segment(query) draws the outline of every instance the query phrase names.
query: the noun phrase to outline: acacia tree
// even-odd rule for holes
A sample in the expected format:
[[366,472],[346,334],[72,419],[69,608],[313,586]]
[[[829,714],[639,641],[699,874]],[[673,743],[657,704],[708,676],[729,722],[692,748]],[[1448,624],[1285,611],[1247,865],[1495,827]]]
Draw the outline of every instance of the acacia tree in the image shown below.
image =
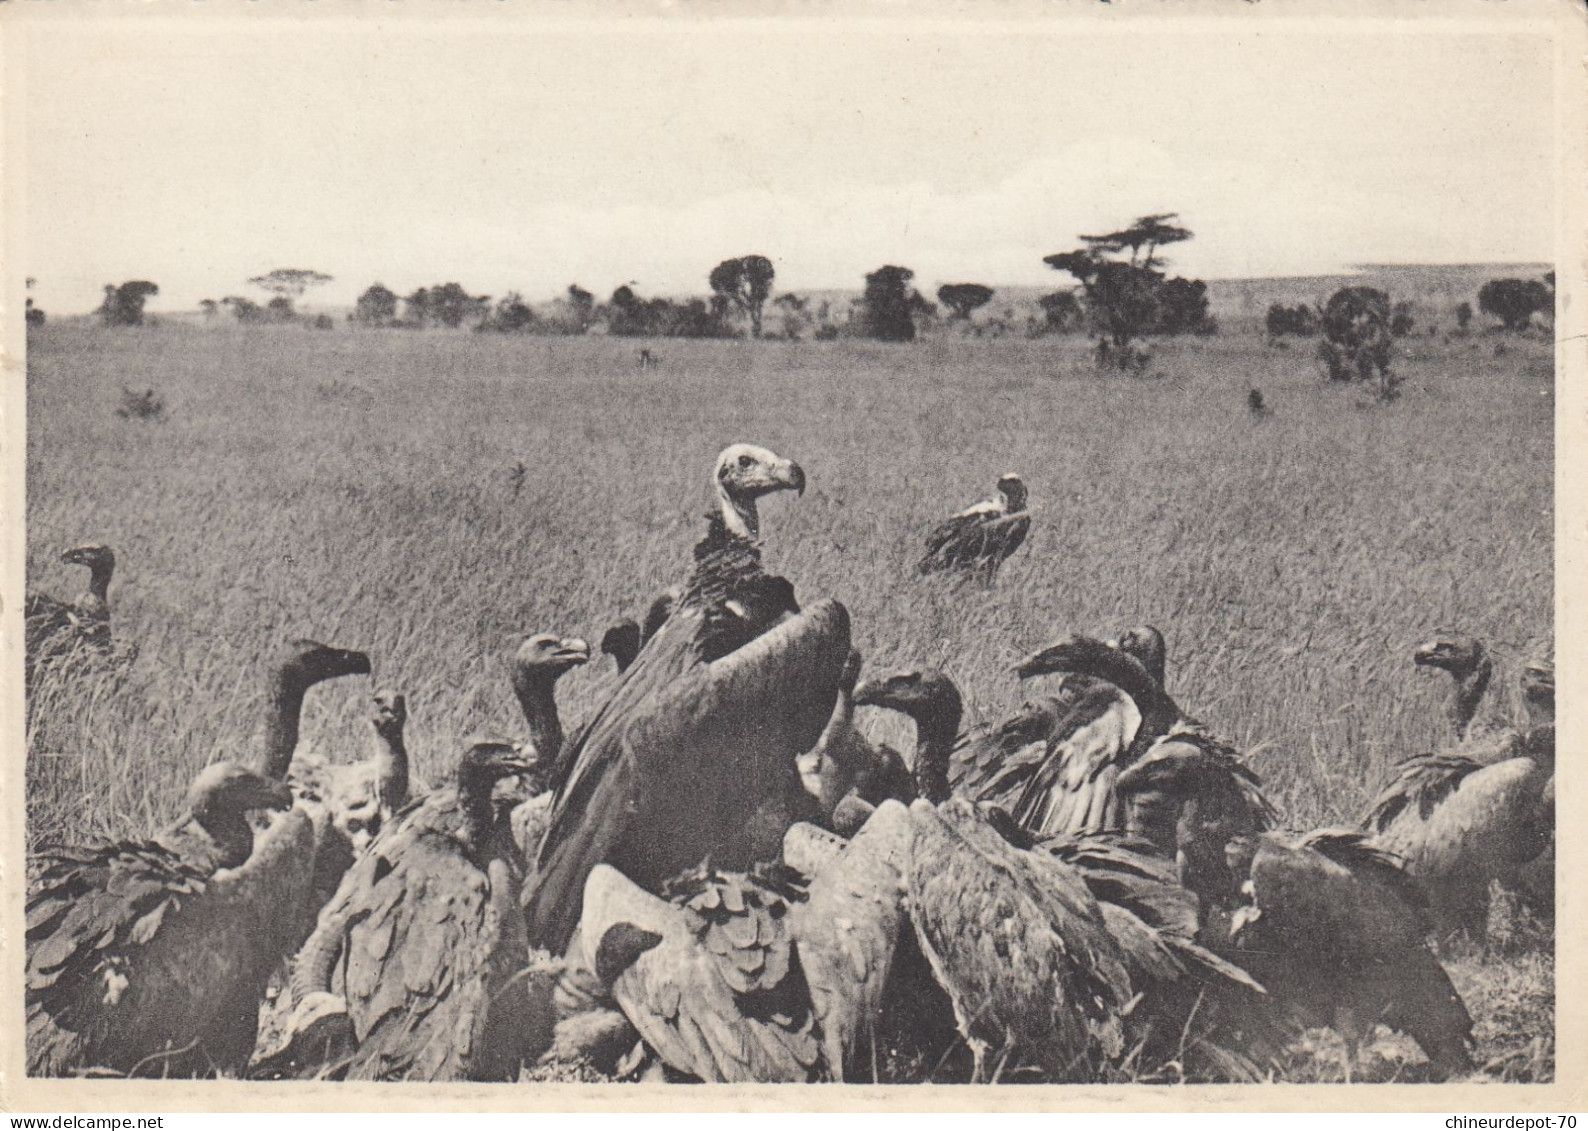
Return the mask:
[[[1189,230],[1170,223],[1177,214],[1157,214],[1138,218],[1131,226],[1116,232],[1093,236],[1081,235],[1083,248],[1044,257],[1045,263],[1076,278],[1082,286],[1088,311],[1097,329],[1109,336],[1116,347],[1124,347],[1132,337],[1150,332],[1158,322],[1164,274],[1156,268],[1165,262],[1157,254],[1161,247],[1193,238]],[[1128,261],[1118,257],[1129,251]]]
[[761,337],[763,309],[772,287],[775,271],[770,260],[760,255],[750,255],[724,261],[711,271],[708,281],[713,293],[729,300],[750,318],[752,338]]
[[148,298],[158,294],[160,290],[156,284],[143,280],[133,280],[119,285],[107,284],[104,289],[104,300],[98,311],[105,325],[116,326],[142,325],[145,304]]
[[919,295],[908,290],[908,284],[913,277],[913,271],[903,267],[887,265],[867,275],[865,289],[861,304],[861,329],[864,336],[880,341],[907,342],[915,340],[915,328],[912,318],[912,297],[919,301]]
[[987,286],[971,283],[944,284],[937,289],[938,300],[953,311],[952,318],[968,320],[972,312],[987,304],[994,297],[995,291]]
[[294,302],[311,286],[317,286],[332,281],[332,276],[308,269],[276,269],[268,273],[248,280],[250,285],[257,286],[286,301],[284,306],[272,302],[272,308],[291,314]]

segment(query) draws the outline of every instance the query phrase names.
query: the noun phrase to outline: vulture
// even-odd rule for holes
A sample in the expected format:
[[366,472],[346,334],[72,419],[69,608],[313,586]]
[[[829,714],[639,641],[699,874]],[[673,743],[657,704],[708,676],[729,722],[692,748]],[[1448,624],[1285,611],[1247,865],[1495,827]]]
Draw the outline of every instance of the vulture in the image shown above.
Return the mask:
[[1531,726],[1553,724],[1555,717],[1555,677],[1553,660],[1548,657],[1540,657],[1529,661],[1524,666],[1520,677],[1524,699],[1524,706]]
[[814,746],[796,757],[796,764],[803,788],[817,802],[819,823],[830,827],[841,802],[853,791],[864,791],[866,776],[875,774],[875,769],[884,755],[870,744],[854,727],[855,689],[862,663],[860,653],[852,650],[841,671],[837,695],[831,716]]
[[935,528],[927,538],[925,554],[917,565],[921,574],[943,571],[970,571],[978,573],[990,581],[1004,561],[1016,552],[1027,539],[1032,518],[1027,508],[1027,488],[1018,475],[1006,474],[997,481],[998,497],[981,502],[955,514]]
[[1483,644],[1475,638],[1463,636],[1448,636],[1440,635],[1420,646],[1414,651],[1414,663],[1418,666],[1447,671],[1455,682],[1455,689],[1449,707],[1449,715],[1457,737],[1464,738],[1468,736],[1479,707],[1492,679],[1493,664]]
[[956,792],[1003,807],[1023,827],[1038,835],[1078,835],[1123,829],[1123,812],[1114,786],[1120,772],[1142,757],[1152,744],[1171,732],[1199,730],[1163,690],[1164,646],[1160,632],[1145,626],[1128,631],[1116,643],[1069,635],[1026,658],[1014,670],[1023,679],[1052,674],[1066,675],[1058,693],[1032,701],[994,731],[967,744],[957,757]]
[[311,927],[314,911],[330,897],[353,858],[354,838],[348,827],[348,814],[339,803],[335,768],[318,757],[305,756],[298,748],[302,705],[309,688],[328,679],[372,672],[367,653],[339,648],[308,639],[294,639],[285,644],[273,663],[259,738],[258,771],[267,778],[288,783],[298,804],[305,808],[315,825],[315,885],[312,905],[305,909],[304,933]]
[[1119,778],[1119,791],[1126,800],[1127,829],[1164,853],[1176,851],[1180,882],[1199,897],[1199,944],[1243,968],[1269,992],[1274,1009],[1250,1012],[1258,1036],[1296,1022],[1336,1026],[1352,1051],[1380,1020],[1416,1039],[1439,1072],[1468,1064],[1453,1054],[1471,1031],[1465,1012],[1427,942],[1429,919],[1421,891],[1395,858],[1358,833],[1332,830],[1301,834],[1272,830],[1277,815],[1258,790],[1255,776],[1217,742],[1178,737],[1165,741]]
[[1554,725],[1546,724],[1495,740],[1483,761],[1460,753],[1428,754],[1403,761],[1396,779],[1379,795],[1361,825],[1374,847],[1403,858],[1406,870],[1424,889],[1440,939],[1463,930],[1482,935],[1487,923],[1490,881],[1517,887],[1522,869],[1546,856],[1550,864],[1536,869],[1535,897],[1552,909],[1553,891],[1543,889],[1544,872],[1552,889],[1554,822]]
[[1243,897],[1226,922],[1231,953],[1281,1001],[1296,1009],[1308,1021],[1333,1024],[1346,1043],[1348,1079],[1361,1043],[1380,1022],[1413,1038],[1422,1048],[1434,1073],[1444,1079],[1471,1071],[1471,1018],[1428,942],[1430,923],[1421,890],[1395,858],[1357,831],[1322,830],[1304,834],[1267,833],[1230,842],[1227,855],[1231,877]]
[[[269,977],[299,938],[291,909],[306,903],[312,879],[312,828],[284,785],[228,761],[207,766],[194,780],[187,798],[189,815],[151,841],[127,841],[90,848],[55,848],[45,851],[40,879],[26,905],[26,1036],[28,1073],[55,1076],[103,1069],[128,1076],[189,1077],[239,1072],[255,1044],[260,1001]],[[287,811],[257,835],[246,817],[253,810]]]
[[[511,799],[499,796],[499,782],[535,769],[515,744],[477,739],[469,743],[458,764],[454,784],[410,805],[347,873],[294,964],[292,986],[296,1012],[286,1048],[265,1060],[259,1074],[325,1074],[347,1079],[443,1081],[516,1079],[526,1048],[525,1020],[530,1013],[522,976],[530,958],[517,896],[522,882],[506,817]],[[325,1038],[326,1018],[341,1014],[338,1040]],[[305,1034],[320,1031],[322,1042],[305,1051]],[[315,1062],[327,1049],[333,1053],[330,1062]]]
[[[707,858],[724,869],[739,870],[776,857],[789,824],[815,815],[815,801],[804,789],[795,759],[816,744],[831,715],[841,675],[850,651],[848,614],[841,604],[825,600],[788,619],[726,656],[693,666],[630,707],[623,717],[603,713],[586,735],[588,742],[552,801],[547,830],[524,895],[532,943],[553,953],[563,953],[578,921],[585,880],[596,863],[608,863],[649,892]],[[694,614],[684,608],[662,632],[688,628]]]
[[112,644],[108,592],[115,566],[115,555],[110,547],[100,544],[88,544],[67,549],[60,557],[63,563],[85,566],[90,572],[88,588],[70,603],[39,593],[27,593],[24,606],[24,636],[27,673],[31,675],[38,664],[67,656],[84,648],[101,654],[109,652]]
[[372,719],[374,741],[371,757],[365,762],[325,767],[325,782],[335,824],[346,836],[355,853],[362,851],[386,823],[407,804],[412,790],[408,753],[404,737],[407,715],[405,695],[383,688],[374,695],[375,710]]
[[[994,1075],[1013,1062],[1034,1062],[1053,1080],[1081,1078],[1100,1061],[1117,1057],[1124,1047],[1120,1016],[1132,998],[1125,956],[1106,924],[1103,913],[1078,872],[1050,853],[1032,852],[1000,809],[949,797],[949,766],[959,720],[960,697],[947,677],[935,672],[910,672],[868,684],[856,701],[903,711],[917,722],[915,769],[918,797],[908,806],[911,834],[903,875],[908,911],[917,943],[950,1002],[959,1032],[972,1052],[976,1080],[987,1080],[987,1054],[996,1048],[1001,1056]],[[896,807],[885,802],[871,821]]]
[[804,488],[803,471],[764,449],[740,444],[723,451],[711,477],[717,500],[683,594],[609,697],[558,760],[546,833],[524,895],[533,944],[563,954],[578,920],[585,879],[597,863],[607,862],[650,892],[709,856],[718,867],[736,871],[776,856],[785,829],[815,806],[801,784],[794,759],[815,744],[830,717],[849,647],[849,618],[843,606],[827,600],[800,612],[789,581],[767,574],[760,565],[756,500],[772,490]]

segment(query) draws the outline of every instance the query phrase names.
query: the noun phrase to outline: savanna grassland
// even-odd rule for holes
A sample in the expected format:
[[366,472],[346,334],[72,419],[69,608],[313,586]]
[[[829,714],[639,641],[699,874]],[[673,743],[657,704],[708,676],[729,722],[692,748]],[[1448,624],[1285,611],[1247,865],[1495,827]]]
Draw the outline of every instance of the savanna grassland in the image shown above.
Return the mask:
[[[639,372],[635,341],[417,332],[163,326],[119,331],[54,323],[32,333],[28,371],[28,585],[69,597],[84,581],[56,559],[66,545],[102,540],[117,550],[113,630],[140,650],[125,674],[38,687],[29,724],[29,842],[144,833],[175,815],[188,778],[210,759],[246,753],[269,654],[288,635],[368,650],[378,682],[408,694],[410,743],[422,779],[438,780],[467,732],[522,733],[506,663],[524,634],[545,630],[591,638],[682,575],[699,532],[711,459],[730,441],[757,441],[803,464],[810,489],[764,504],[765,560],[807,599],[830,595],[848,604],[868,672],[929,664],[944,667],[965,692],[969,725],[1000,718],[1021,696],[1009,665],[1053,636],[1152,622],[1168,636],[1170,691],[1244,750],[1294,827],[1353,822],[1398,759],[1448,742],[1447,679],[1412,668],[1411,649],[1440,626],[1484,637],[1503,661],[1490,719],[1517,719],[1514,661],[1553,631],[1552,347],[1536,340],[1410,338],[1398,344],[1401,401],[1373,406],[1359,389],[1324,383],[1307,341],[1276,350],[1255,333],[1158,342],[1148,377],[1098,372],[1084,338],[932,340],[910,345],[659,341],[660,370]],[[1553,1073],[1552,957],[1539,947],[1498,959],[1458,953],[1451,971],[1471,1007],[1491,1076],[1537,1080]],[[1002,471],[1025,478],[1036,515],[1030,540],[989,590],[914,574],[923,536],[933,521],[988,494]],[[350,678],[316,689],[305,712],[305,741],[337,757],[364,756],[371,682]],[[585,718],[614,681],[608,660],[572,674],[559,686],[565,720]],[[167,408],[162,421],[118,418],[123,387],[157,389]],[[1337,1055],[1328,1048],[1299,1077],[1337,1078]],[[1244,399],[1260,387],[1274,416],[1254,420]],[[861,722],[904,742],[890,718]]]

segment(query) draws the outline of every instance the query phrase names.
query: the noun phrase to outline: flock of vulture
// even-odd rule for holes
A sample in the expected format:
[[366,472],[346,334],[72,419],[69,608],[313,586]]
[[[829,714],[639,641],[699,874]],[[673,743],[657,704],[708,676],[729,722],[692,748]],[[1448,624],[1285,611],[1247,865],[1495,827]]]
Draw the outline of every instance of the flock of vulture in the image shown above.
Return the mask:
[[[403,695],[377,693],[368,759],[342,763],[298,748],[299,709],[314,684],[372,671],[368,655],[301,639],[286,646],[270,674],[268,704],[253,762],[211,764],[192,782],[184,818],[152,839],[44,850],[35,861],[27,909],[27,1054],[30,1073],[450,1081],[586,1078],[745,1081],[1273,1079],[1302,1029],[1332,1025],[1346,1041],[1348,1076],[1379,1023],[1416,1041],[1434,1079],[1472,1071],[1471,1021],[1438,956],[1448,934],[1483,932],[1491,883],[1531,894],[1541,915],[1553,909],[1553,665],[1542,660],[1523,671],[1528,723],[1452,752],[1410,759],[1356,829],[1286,830],[1251,767],[1166,691],[1164,636],[1144,625],[1109,640],[1066,635],[1017,664],[1025,705],[998,724],[962,731],[960,691],[936,669],[862,675],[846,609],[833,599],[800,604],[791,582],[762,568],[757,500],[805,485],[800,467],[762,448],[736,443],[712,467],[715,504],[685,581],[602,641],[622,673],[607,700],[566,739],[554,696],[558,678],[592,658],[585,641],[535,634],[516,652],[512,680],[530,740],[467,739],[448,783],[428,791],[409,776]],[[1026,537],[1025,487],[1012,475],[999,482],[1001,498],[957,515],[931,535],[921,568],[992,572]],[[89,597],[73,605],[29,598],[29,648],[67,632],[107,645],[110,551],[93,546],[68,553],[94,572]],[[1454,639],[1429,644],[1416,659],[1456,676],[1455,721],[1465,730],[1493,673],[1480,644]],[[897,711],[914,723],[913,751],[873,744],[854,724],[860,706]]]

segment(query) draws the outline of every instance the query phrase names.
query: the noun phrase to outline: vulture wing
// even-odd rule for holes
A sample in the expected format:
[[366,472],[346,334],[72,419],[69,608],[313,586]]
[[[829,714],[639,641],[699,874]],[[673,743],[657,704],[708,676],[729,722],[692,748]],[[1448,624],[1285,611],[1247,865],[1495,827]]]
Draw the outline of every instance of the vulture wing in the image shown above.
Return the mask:
[[820,1032],[823,1056],[830,1078],[842,1082],[863,1051],[870,1052],[870,1039],[882,1016],[884,988],[890,972],[903,918],[904,877],[910,850],[912,827],[908,809],[896,802],[884,803],[849,842],[804,823],[793,826],[784,839],[784,860],[809,876],[807,901],[793,905],[793,933]]
[[98,1066],[131,1075],[188,1076],[240,1071],[254,1046],[259,1003],[268,977],[287,954],[300,920],[307,915],[312,835],[306,816],[290,810],[257,839],[253,853],[243,865],[208,875],[156,845],[135,843],[57,856],[48,863],[28,908],[27,996],[29,1072],[51,1075]]
[[580,938],[586,964],[598,974],[646,1043],[670,1068],[708,1082],[806,1082],[816,1079],[820,1057],[809,1002],[792,961],[788,899],[742,876],[715,876],[680,906],[648,893],[611,867],[599,864],[590,871],[584,893]]
[[982,1059],[988,1047],[1010,1048],[1042,1066],[1053,1079],[1073,1078],[1089,1069],[1095,1051],[1111,1057],[1121,1051],[1120,1013],[1132,995],[1125,962],[1097,903],[1077,873],[1046,853],[1020,850],[1000,837],[974,807],[958,799],[935,809],[923,801],[910,806],[915,832],[907,879],[912,918],[921,948],[952,1001],[962,1035]]
[[[789,619],[730,654],[697,668],[636,706],[628,719],[595,732],[553,803],[549,825],[524,896],[533,944],[558,954],[565,949],[577,922],[586,877],[597,863],[608,862],[649,890],[708,857],[720,867],[742,869],[777,856],[785,829],[812,803],[801,787],[794,759],[814,745],[829,718],[850,647],[848,614],[841,604],[826,600]],[[681,625],[677,615],[661,630],[657,642]],[[645,652],[630,672],[643,667]]]

